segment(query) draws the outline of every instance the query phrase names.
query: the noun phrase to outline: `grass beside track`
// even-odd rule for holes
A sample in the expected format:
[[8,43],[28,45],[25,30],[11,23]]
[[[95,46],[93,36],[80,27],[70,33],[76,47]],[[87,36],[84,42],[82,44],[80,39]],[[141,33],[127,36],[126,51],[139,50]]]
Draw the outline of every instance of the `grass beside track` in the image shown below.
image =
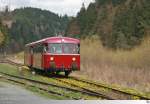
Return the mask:
[[[139,97],[137,96],[127,96],[123,94],[118,94],[110,89],[112,87],[110,86],[106,85],[102,85],[107,87],[106,88],[104,87],[99,87],[93,84],[94,85],[87,83],[85,83],[81,81],[74,80],[70,77],[71,78],[57,78],[55,77],[49,78],[45,76],[37,75],[32,75],[30,71],[28,71],[24,66],[22,69],[18,68],[18,69],[15,67],[10,65],[4,64],[0,64],[0,71],[3,72],[10,74],[22,76],[36,80],[44,82],[49,82],[54,83],[59,85],[68,87],[73,88],[80,89],[78,88],[84,89],[88,89],[88,90],[97,92],[101,93],[105,95],[108,95],[115,99],[139,99]],[[85,96],[84,94],[84,96],[80,93],[67,93],[67,95],[72,96],[77,98],[77,97],[81,98],[80,97],[84,99],[100,99],[100,98]],[[133,94],[145,96],[150,98],[150,96],[147,94],[136,92],[135,90],[129,89],[123,89],[123,90],[118,87],[119,90],[125,92],[130,92],[130,94],[134,93]],[[58,92],[62,92],[64,95],[66,92],[56,89],[51,89],[54,90],[58,90]],[[6,70],[3,70],[4,69]]]
[[[55,79],[42,76],[35,74],[37,75],[32,75],[31,72],[26,69],[14,67],[14,66],[7,64],[0,64],[0,72],[8,73],[9,74],[23,77],[28,78],[35,80],[44,82],[49,83],[47,82],[53,83],[59,85],[66,86],[63,84],[59,83],[59,81],[55,80]],[[87,94],[83,94],[79,92],[73,92],[60,89],[52,87],[49,86],[48,89],[51,90],[56,91],[65,95],[70,96],[72,97],[68,98],[69,99],[75,98],[84,99],[101,99],[100,97],[96,97],[85,95]]]

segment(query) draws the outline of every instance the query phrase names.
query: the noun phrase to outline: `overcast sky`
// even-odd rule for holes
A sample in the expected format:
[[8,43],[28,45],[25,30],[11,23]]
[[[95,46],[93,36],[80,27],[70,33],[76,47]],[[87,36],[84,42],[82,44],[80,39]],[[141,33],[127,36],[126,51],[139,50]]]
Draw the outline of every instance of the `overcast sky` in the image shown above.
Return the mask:
[[10,5],[11,10],[16,9],[14,8],[27,7],[33,7],[49,10],[56,13],[63,15],[66,14],[71,16],[75,16],[80,9],[82,5],[83,1],[84,2],[86,7],[90,4],[88,3],[95,1],[93,0],[0,0],[0,8],[4,7],[6,5]]

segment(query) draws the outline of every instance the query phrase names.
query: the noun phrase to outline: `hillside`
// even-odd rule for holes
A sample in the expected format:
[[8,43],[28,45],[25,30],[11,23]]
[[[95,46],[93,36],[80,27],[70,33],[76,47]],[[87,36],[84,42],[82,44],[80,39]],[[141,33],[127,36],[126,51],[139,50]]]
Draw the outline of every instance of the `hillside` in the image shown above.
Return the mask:
[[[3,42],[4,41],[4,36],[0,28],[0,46]],[[1,28],[1,27],[0,27]]]
[[7,31],[6,27],[2,25],[1,18],[0,21],[0,45],[1,47],[5,45],[7,40]]
[[0,44],[2,44],[4,40],[4,36],[2,32],[1,31],[0,29]]
[[26,7],[26,8],[15,9],[15,10],[8,13],[4,15],[2,15],[3,20],[2,20],[4,25],[7,25],[9,33],[8,35],[9,39],[8,50],[10,53],[13,49],[13,52],[16,52],[24,49],[24,45],[30,42],[31,42],[47,37],[54,36],[59,33],[63,33],[65,30],[68,23],[69,19],[66,15],[64,16],[60,16],[56,14],[49,11],[39,9],[35,8]]
[[69,28],[65,31],[67,31],[67,34],[71,34],[74,36],[76,36],[72,34],[78,33],[81,37],[85,37],[93,35],[98,35],[101,40],[103,45],[107,47],[115,49],[119,48],[126,49],[130,49],[137,45],[139,45],[144,36],[149,35],[150,35],[150,0],[96,0],[96,2],[95,3],[91,3],[87,9],[83,5],[81,9],[76,18],[74,18],[69,24]]

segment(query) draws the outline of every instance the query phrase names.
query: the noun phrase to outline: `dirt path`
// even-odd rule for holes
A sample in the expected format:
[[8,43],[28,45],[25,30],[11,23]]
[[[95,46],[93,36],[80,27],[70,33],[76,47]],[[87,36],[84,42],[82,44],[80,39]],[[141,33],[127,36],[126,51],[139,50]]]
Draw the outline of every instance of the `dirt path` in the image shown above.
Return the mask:
[[52,104],[48,101],[51,101],[43,97],[41,97],[37,95],[36,95],[33,93],[18,86],[9,84],[5,82],[2,82],[0,79],[0,104]]

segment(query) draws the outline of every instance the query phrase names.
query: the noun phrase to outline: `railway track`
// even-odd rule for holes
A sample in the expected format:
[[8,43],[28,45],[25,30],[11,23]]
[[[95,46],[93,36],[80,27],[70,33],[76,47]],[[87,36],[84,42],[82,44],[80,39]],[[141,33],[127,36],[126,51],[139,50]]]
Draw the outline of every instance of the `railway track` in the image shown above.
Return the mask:
[[[5,79],[13,82],[18,83],[22,85],[27,85],[31,87],[35,87],[43,91],[45,91],[49,93],[51,93],[57,95],[63,96],[70,99],[70,98],[73,99],[77,99],[75,100],[81,99],[85,99],[87,98],[79,97],[73,97],[70,95],[71,96],[61,93],[60,91],[59,93],[60,89],[67,92],[67,93],[70,92],[77,93],[81,93],[85,95],[86,96],[105,99],[110,99],[112,98],[102,96],[102,95],[95,93],[90,92],[83,90],[75,89],[71,88],[58,85],[50,83],[47,83],[31,79],[22,77],[9,74],[1,72],[0,73],[2,75],[1,77]],[[53,87],[58,90],[58,91],[48,89],[48,87]],[[37,85],[38,83],[38,87]]]
[[[41,85],[39,86],[35,85],[35,82],[27,80],[25,82],[21,80],[20,79],[19,77],[19,81],[17,77],[10,77],[10,75],[5,76],[7,75],[5,74],[6,75],[1,77],[8,81],[13,82],[20,85],[24,86],[33,87],[37,89],[37,88],[41,91],[43,91],[50,94],[51,95],[60,96],[64,96],[66,98],[78,100],[80,98],[77,98],[66,95],[63,94],[52,90],[46,89],[48,88],[41,87]],[[27,84],[28,82],[28,86]],[[40,84],[39,82],[38,84]],[[37,85],[37,82],[36,83]]]
[[64,79],[57,78],[55,79],[63,83],[69,84],[70,86],[79,87],[82,89],[86,89],[85,90],[87,89],[91,91],[103,94],[103,95],[111,97],[113,99],[117,99],[124,100],[128,99],[132,100],[139,99],[145,100],[150,99],[150,98],[147,97],[147,96],[137,93],[130,91],[132,92],[121,90],[123,89],[119,89],[108,86],[94,82],[93,82],[83,79],[72,77],[69,78],[71,79],[67,78],[62,78]]
[[[13,82],[17,84],[19,84],[23,86],[25,86],[37,88],[42,91],[46,92],[53,95],[60,96],[64,96],[66,98],[78,100],[80,98],[77,98],[67,95],[61,93],[53,90],[48,90],[50,89],[44,87],[46,87],[49,85],[45,84],[44,84],[40,82],[33,80],[28,79],[16,76],[15,76],[8,74],[0,72],[2,76],[0,77],[2,78],[9,81]],[[46,86],[44,85],[48,85]]]
[[[40,88],[33,85],[36,84],[40,84],[45,86],[49,86],[64,90],[65,91],[71,91],[73,93],[79,93],[83,94],[83,96],[75,98],[67,96],[66,97],[76,99],[92,99],[90,98],[95,99],[107,99],[111,100],[113,99],[108,96],[105,96],[101,94],[94,92],[82,89],[78,89],[66,87],[64,86],[58,85],[51,83],[47,83],[35,80],[34,80],[27,78],[22,77],[9,74],[2,72],[0,72],[0,74],[4,76],[3,78],[8,79],[6,80],[12,81],[16,83],[22,84],[26,84],[21,81],[23,80],[28,81],[32,83],[32,86],[30,85],[28,86],[39,88],[41,90],[54,94],[62,96],[62,94],[58,92],[54,92],[53,90],[51,91],[46,90],[48,89]],[[4,61],[0,61],[1,63],[5,63],[18,66],[19,68],[21,65],[22,64],[15,63],[13,62],[12,64],[10,60],[5,61],[7,60]],[[11,77],[9,78],[6,77]],[[19,80],[20,78],[20,81],[18,81]],[[65,94],[63,95],[65,96]],[[17,78],[17,81],[16,80]]]
[[[144,99],[142,100],[146,99],[150,99],[150,98],[144,95],[137,93],[126,91],[119,89],[104,85],[103,84],[83,79],[74,77],[62,78],[64,77],[60,78],[56,78],[58,77],[54,78],[53,79],[65,84],[69,85],[72,88],[76,88],[74,89],[78,88],[78,91],[75,92],[80,92],[84,94],[89,94],[90,96],[94,96],[98,98],[99,97],[103,99]],[[16,63],[7,59],[2,62],[6,63],[20,67],[22,66],[22,64]]]

